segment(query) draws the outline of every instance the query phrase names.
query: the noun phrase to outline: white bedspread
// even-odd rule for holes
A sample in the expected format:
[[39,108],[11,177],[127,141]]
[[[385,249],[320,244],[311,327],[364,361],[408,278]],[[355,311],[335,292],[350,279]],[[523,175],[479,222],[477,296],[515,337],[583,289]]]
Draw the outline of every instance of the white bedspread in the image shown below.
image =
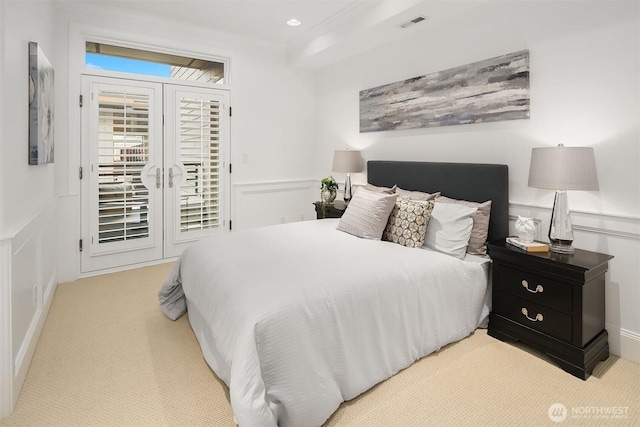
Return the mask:
[[488,313],[484,303],[487,285],[486,262],[467,262],[429,250],[408,248],[392,243],[361,239],[336,230],[337,220],[307,221],[236,232],[201,241],[186,249],[160,293],[181,285],[188,301],[190,321],[209,365],[230,388],[230,398],[236,421],[240,426],[319,426],[345,401],[353,398],[421,358],[449,343],[462,339],[474,331]]

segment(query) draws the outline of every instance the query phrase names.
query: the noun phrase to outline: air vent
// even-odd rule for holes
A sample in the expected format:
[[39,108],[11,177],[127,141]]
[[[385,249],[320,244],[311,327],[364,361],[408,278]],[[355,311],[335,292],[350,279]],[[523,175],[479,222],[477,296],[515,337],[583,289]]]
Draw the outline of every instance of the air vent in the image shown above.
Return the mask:
[[423,16],[419,16],[411,20],[400,25],[401,28],[407,28],[411,26],[426,20],[429,18],[424,16]]

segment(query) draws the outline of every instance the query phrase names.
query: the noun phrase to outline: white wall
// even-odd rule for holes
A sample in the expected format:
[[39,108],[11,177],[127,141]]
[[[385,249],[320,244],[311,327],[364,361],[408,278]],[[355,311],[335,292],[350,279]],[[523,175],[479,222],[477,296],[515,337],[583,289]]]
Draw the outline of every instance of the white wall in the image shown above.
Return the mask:
[[[5,43],[5,6],[4,2],[0,2],[0,59],[5,57],[4,49]],[[3,233],[4,215],[4,209],[3,186],[0,182],[0,237]],[[5,99],[4,94],[4,74],[5,62],[1,60],[0,67],[0,100]],[[0,102],[0,142],[5,138],[2,132],[4,120],[4,102]],[[0,165],[3,165],[3,154],[0,149]]]
[[[1,4],[0,31],[2,70],[0,76],[0,308],[0,417],[7,415],[15,404],[23,382],[55,289],[57,262],[57,219],[55,181],[56,164],[28,166],[28,92],[29,41],[37,41],[54,68],[58,65],[55,50],[53,23],[54,8],[51,1],[39,1],[36,7],[28,2],[6,1]],[[55,80],[55,93],[65,87]]]
[[[4,29],[5,41],[3,61],[4,65],[3,122],[12,125],[1,128],[3,139],[0,176],[0,184],[3,197],[1,228],[7,233],[15,232],[44,209],[55,195],[55,164],[32,166],[28,165],[28,139],[29,135],[28,108],[28,64],[29,57],[28,42],[33,41],[37,42],[54,67],[58,64],[54,56],[55,48],[52,17],[53,7],[51,2],[38,2],[39,13],[33,13],[33,6],[17,1],[7,1],[5,5]],[[56,90],[60,87],[56,79]]]
[[[640,284],[640,247],[639,48],[639,15],[637,2],[499,2],[484,4],[454,20],[415,26],[405,38],[314,73],[289,68],[283,49],[266,43],[239,39],[210,30],[188,28],[139,17],[111,16],[55,8],[51,2],[0,1],[1,46],[0,97],[0,346],[0,418],[7,413],[7,401],[15,400],[57,282],[78,278],[80,257],[78,252],[80,199],[77,171],[80,164],[79,113],[76,100],[79,93],[81,57],[77,49],[77,28],[156,47],[231,57],[232,143],[234,217],[242,228],[314,216],[311,203],[317,195],[316,180],[329,173],[333,149],[348,146],[364,149],[365,158],[506,163],[510,168],[511,214],[527,214],[548,221],[553,194],[526,187],[530,148],[558,143],[595,146],[601,191],[569,194],[576,231],[576,246],[613,254],[607,286],[607,327],[613,352],[640,361]],[[526,48],[531,52],[531,120],[367,134],[358,133],[358,91]],[[27,166],[28,116],[27,112],[27,41],[38,41],[56,69],[55,165]],[[353,182],[364,182],[364,175],[356,175]]]
[[[80,71],[84,62],[82,36],[92,35],[154,47],[199,55],[225,56],[231,59],[231,103],[234,108],[231,127],[231,157],[234,168],[232,179],[232,200],[242,200],[231,215],[239,218],[242,228],[299,219],[313,216],[311,188],[315,184],[309,170],[314,150],[314,81],[312,72],[295,70],[287,65],[283,47],[254,40],[245,40],[212,31],[180,26],[125,13],[109,15],[84,2],[89,10],[66,9],[64,3],[3,1],[0,9],[2,66],[0,124],[13,124],[1,127],[0,164],[0,349],[0,418],[9,414],[17,399],[58,281],[72,281],[80,276],[80,256],[78,249],[81,198],[78,171],[80,164],[80,110],[77,103],[81,85]],[[28,119],[27,93],[28,41],[38,41],[55,69],[55,165],[27,166]]]
[[[509,165],[511,214],[524,214],[542,219],[541,238],[545,236],[554,193],[526,187],[531,147],[562,144],[569,146],[594,146],[600,185],[600,192],[570,192],[569,202],[576,230],[575,247],[614,254],[607,279],[607,324],[612,352],[640,362],[640,283],[640,226],[639,35],[640,14],[638,2],[544,2],[520,1],[485,3],[448,21],[415,25],[407,36],[361,55],[320,70],[316,73],[316,113],[318,141],[315,166],[317,177],[329,174],[333,149],[347,146],[362,149],[365,159],[503,163]],[[403,131],[359,133],[358,95],[361,90],[517,51],[530,49],[531,119]],[[352,177],[354,182],[365,182],[365,173]]]
[[[66,168],[60,172],[59,190],[61,195],[60,212],[62,216],[60,250],[63,257],[60,267],[61,280],[73,280],[79,276],[79,257],[77,246],[79,235],[80,188],[77,172],[80,165],[79,108],[76,101],[80,91],[80,73],[84,62],[82,37],[92,36],[139,44],[150,49],[167,49],[193,55],[212,55],[230,58],[230,85],[233,114],[231,118],[232,206],[231,218],[244,229],[264,224],[265,217],[270,217],[269,223],[299,220],[302,213],[307,219],[313,215],[312,197],[309,181],[312,177],[309,169],[314,151],[314,77],[311,71],[296,70],[287,65],[285,52],[282,46],[254,40],[246,40],[202,28],[196,29],[171,22],[162,22],[94,8],[82,11],[65,9],[61,4],[56,27],[60,61],[69,65],[68,69],[62,68],[61,78],[67,80],[71,97],[67,99],[68,122],[61,131],[69,136],[60,151],[65,153]],[[258,185],[260,191],[242,205],[235,204],[246,185]],[[290,206],[290,199],[301,200],[308,196],[308,202],[303,206]],[[269,193],[268,204],[260,203],[262,195]],[[283,190],[282,182],[297,182],[295,186],[288,186]],[[254,209],[251,215],[246,214],[247,209]]]

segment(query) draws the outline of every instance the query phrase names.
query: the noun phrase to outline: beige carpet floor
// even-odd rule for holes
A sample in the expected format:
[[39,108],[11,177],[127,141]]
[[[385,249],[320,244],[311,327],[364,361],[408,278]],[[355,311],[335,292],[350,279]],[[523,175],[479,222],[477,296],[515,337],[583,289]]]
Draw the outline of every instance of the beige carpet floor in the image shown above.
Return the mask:
[[[234,426],[227,387],[213,374],[204,361],[186,316],[174,322],[167,319],[159,310],[156,293],[172,265],[165,264],[75,281],[59,285],[15,411],[10,417],[0,422],[2,426]],[[477,426],[613,425],[640,426],[640,365],[613,356],[597,366],[593,376],[582,381],[562,371],[545,357],[523,346],[500,342],[488,336],[485,330],[478,330],[472,336],[429,356],[353,400],[343,404],[327,422],[326,426]],[[549,408],[556,403],[564,405],[568,414],[564,421],[555,424],[549,416]]]

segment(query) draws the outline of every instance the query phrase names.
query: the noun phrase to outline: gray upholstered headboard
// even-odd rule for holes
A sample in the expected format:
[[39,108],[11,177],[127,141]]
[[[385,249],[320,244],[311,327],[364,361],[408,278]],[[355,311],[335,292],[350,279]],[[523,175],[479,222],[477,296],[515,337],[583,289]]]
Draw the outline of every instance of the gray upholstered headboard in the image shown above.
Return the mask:
[[394,185],[407,190],[419,191],[432,193],[439,191],[445,196],[457,199],[478,202],[492,200],[488,241],[507,237],[509,233],[508,214],[509,195],[508,190],[508,169],[507,165],[489,164],[455,163],[423,162],[393,161],[367,161],[368,182],[374,185],[390,187]]

